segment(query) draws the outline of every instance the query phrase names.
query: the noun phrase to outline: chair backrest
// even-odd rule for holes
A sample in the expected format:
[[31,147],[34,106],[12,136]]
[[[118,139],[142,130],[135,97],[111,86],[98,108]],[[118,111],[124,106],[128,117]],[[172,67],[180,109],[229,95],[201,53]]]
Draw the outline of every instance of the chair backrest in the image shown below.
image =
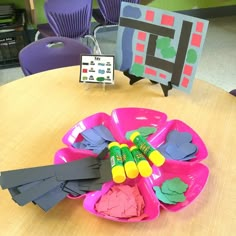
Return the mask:
[[60,36],[72,38],[77,38],[82,37],[90,33],[91,20],[92,16],[92,0],[47,0],[44,5],[45,13],[49,24],[57,36]]
[[97,0],[99,7],[100,10],[102,15],[105,20],[105,24],[118,24],[120,15],[120,12],[121,2],[137,3],[138,5],[140,2],[140,0]]
[[19,55],[19,59],[21,67],[23,72],[26,76],[40,72],[52,69],[70,66],[76,65],[80,65],[80,54],[91,54],[91,50],[86,46],[79,41],[78,40],[64,37],[48,37],[41,39],[32,43],[28,45],[20,51]]

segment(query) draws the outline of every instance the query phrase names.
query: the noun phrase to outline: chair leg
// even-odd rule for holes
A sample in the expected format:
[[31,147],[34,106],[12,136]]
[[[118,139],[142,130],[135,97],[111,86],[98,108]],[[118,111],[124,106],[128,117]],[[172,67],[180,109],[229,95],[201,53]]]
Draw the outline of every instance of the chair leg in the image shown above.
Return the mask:
[[91,39],[94,45],[93,53],[99,55],[101,55],[102,54],[100,48],[100,47],[95,37],[91,35],[85,35],[84,38],[87,38]]
[[101,27],[104,27],[100,25],[98,25],[98,27],[97,25],[93,31],[93,35],[95,39],[97,34],[97,33]]
[[35,35],[35,41],[38,41],[40,33],[38,30]]
[[118,25],[99,25],[96,27],[95,28],[93,32],[94,39],[95,38],[97,38],[97,32],[102,28],[106,28],[104,29],[111,28],[118,28]]
[[97,34],[100,29],[103,28],[107,29],[114,28],[118,28],[118,25],[99,25],[96,27],[95,28],[93,32],[93,37],[92,35],[95,45],[95,46],[97,50],[96,49],[95,54],[102,54],[101,51],[97,38]]

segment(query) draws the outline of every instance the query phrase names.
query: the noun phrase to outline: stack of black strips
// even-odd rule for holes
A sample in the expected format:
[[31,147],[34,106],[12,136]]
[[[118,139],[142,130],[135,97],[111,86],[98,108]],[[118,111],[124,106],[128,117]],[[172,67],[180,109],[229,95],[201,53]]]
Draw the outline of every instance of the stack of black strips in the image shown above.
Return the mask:
[[69,193],[73,196],[79,196],[88,192],[101,189],[103,183],[112,180],[110,158],[104,159],[108,153],[108,149],[106,147],[96,158],[92,157],[88,157],[80,160],[70,162],[63,164],[29,168],[14,170],[0,172],[0,184],[3,189],[8,189],[13,199],[18,205],[23,206],[30,202],[32,202],[37,205],[45,211],[47,211],[65,198]]

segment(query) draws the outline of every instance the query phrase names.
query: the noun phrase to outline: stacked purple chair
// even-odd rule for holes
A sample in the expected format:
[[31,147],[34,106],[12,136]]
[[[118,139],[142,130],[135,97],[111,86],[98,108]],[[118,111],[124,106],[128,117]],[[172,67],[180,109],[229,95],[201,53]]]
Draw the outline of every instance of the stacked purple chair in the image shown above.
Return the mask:
[[38,30],[42,36],[60,36],[72,38],[76,38],[83,37],[90,33],[91,20],[92,16],[92,0],[48,0],[44,3],[44,7],[45,13],[49,24],[44,24],[38,25]]
[[112,27],[117,26],[119,21],[120,13],[121,2],[127,2],[139,4],[140,2],[140,0],[97,0],[99,7],[98,9],[93,9],[93,13],[92,14],[95,20],[97,21],[98,25],[99,26],[96,26],[93,33],[96,39],[96,37],[97,32],[100,28],[105,27]]
[[47,37],[34,42],[28,45],[20,51],[19,55],[19,59],[22,70],[25,75],[26,76],[30,75],[44,71],[69,66],[80,65],[80,59],[81,61],[80,54],[91,54],[91,49],[79,41],[78,40],[64,37],[60,37],[54,36],[56,37]]
[[92,16],[92,0],[47,0],[44,6],[46,15],[48,20],[49,24],[57,36],[60,36],[72,38],[77,38],[82,37],[90,33],[91,20]]
[[[45,26],[46,30],[46,34],[49,34],[50,30],[48,29],[50,28],[55,36],[66,37],[81,40],[86,37],[86,45],[90,41],[92,42],[93,52],[95,54],[101,54],[99,46],[95,38],[90,34],[92,13],[92,0],[47,0],[44,5],[45,12],[48,22],[49,28]],[[51,34],[47,36],[52,36]]]

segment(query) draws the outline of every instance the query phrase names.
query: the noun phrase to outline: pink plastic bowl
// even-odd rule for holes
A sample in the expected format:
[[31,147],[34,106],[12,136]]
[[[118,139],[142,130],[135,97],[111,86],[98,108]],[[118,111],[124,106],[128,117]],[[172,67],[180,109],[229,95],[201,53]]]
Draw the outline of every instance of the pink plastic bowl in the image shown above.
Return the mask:
[[[161,187],[162,183],[167,180],[178,177],[184,182],[188,185],[188,189],[184,194],[186,198],[184,202],[171,205],[160,202],[161,206],[165,209],[169,211],[175,212],[180,210],[189,205],[201,192],[206,184],[209,174],[209,169],[204,165],[200,163],[191,163],[175,161],[170,160],[166,160],[166,162],[160,167],[153,166],[153,175],[149,178],[151,189],[153,186],[157,186]],[[155,195],[154,189],[150,194]]]
[[115,128],[111,122],[111,117],[105,113],[101,112],[92,115],[80,121],[76,124],[66,133],[62,139],[63,143],[67,145],[67,146],[71,146],[73,143],[78,142],[83,140],[83,138],[81,134],[85,130],[93,128],[94,126],[103,125],[110,130],[110,131],[113,135],[113,136],[116,140],[115,132],[112,132]]
[[157,134],[152,136],[153,137],[148,138],[148,140],[152,145],[152,146],[156,148],[160,146],[162,144],[166,142],[166,138],[169,132],[176,130],[182,132],[187,132],[191,134],[192,134],[192,143],[196,145],[198,149],[198,150],[195,154],[196,158],[194,158],[188,161],[189,162],[198,162],[204,159],[208,156],[208,153],[206,147],[204,143],[200,137],[193,129],[183,122],[179,120],[170,120],[172,121],[168,121]]
[[84,208],[91,213],[99,217],[115,221],[122,222],[132,222],[149,221],[159,216],[160,210],[160,205],[158,201],[154,195],[153,196],[152,190],[149,185],[144,178],[139,177],[134,180],[128,180],[124,183],[122,184],[127,184],[131,186],[132,186],[136,183],[140,192],[140,193],[143,197],[145,204],[144,212],[147,216],[147,217],[141,220],[137,219],[137,220],[124,219],[112,217],[107,215],[103,215],[97,212],[95,208],[95,206],[98,201],[101,197],[103,195],[108,192],[108,191],[115,183],[112,181],[105,183],[100,191],[98,191],[87,194],[85,199],[83,203]]
[[[143,108],[139,108],[131,107],[129,108],[118,108],[112,111],[111,118],[112,116],[112,122],[114,122],[115,132],[116,136],[118,137],[117,141],[126,143],[132,145],[131,141],[127,140],[125,136],[128,131],[134,130],[144,126],[154,127],[157,128],[157,133],[166,121],[167,117],[166,114],[161,112],[149,109]],[[150,137],[156,136],[155,135],[155,134],[150,135]]]

